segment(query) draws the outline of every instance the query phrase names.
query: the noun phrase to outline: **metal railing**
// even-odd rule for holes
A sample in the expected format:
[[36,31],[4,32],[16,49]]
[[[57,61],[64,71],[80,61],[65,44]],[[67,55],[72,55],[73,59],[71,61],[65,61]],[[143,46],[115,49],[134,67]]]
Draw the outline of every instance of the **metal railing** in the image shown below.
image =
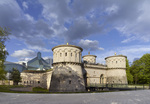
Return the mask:
[[112,84],[103,84],[95,83],[94,83],[87,84],[87,87],[93,87],[106,88],[126,88],[130,89],[128,88],[133,89],[150,89],[150,83],[149,85],[147,84],[122,84],[118,83]]

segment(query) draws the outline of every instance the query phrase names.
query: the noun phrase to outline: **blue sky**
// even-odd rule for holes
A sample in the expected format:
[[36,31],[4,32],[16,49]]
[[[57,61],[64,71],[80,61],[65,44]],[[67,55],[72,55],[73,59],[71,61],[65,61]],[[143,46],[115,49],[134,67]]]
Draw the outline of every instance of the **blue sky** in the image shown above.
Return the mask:
[[6,42],[6,48],[10,55],[7,57],[7,61],[15,62],[20,61],[27,61],[36,56],[36,54],[39,50],[42,54],[43,58],[53,57],[51,49],[55,46],[68,43],[74,45],[81,46],[84,50],[82,55],[86,55],[90,50],[90,54],[97,55],[97,63],[104,63],[104,59],[105,57],[114,55],[115,51],[119,56],[119,54],[126,55],[131,63],[135,58],[139,58],[146,53],[150,53],[150,17],[150,13],[149,9],[150,5],[150,0],[88,0],[0,0],[0,26],[9,28],[11,31],[10,40]]

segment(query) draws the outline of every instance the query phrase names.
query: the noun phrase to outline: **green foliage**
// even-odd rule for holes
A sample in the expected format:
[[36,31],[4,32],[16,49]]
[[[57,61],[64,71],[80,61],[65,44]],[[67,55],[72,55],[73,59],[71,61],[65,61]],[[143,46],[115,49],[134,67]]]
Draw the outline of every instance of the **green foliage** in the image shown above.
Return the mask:
[[0,80],[6,79],[5,78],[6,71],[3,69],[5,68],[4,63],[6,59],[6,57],[8,54],[8,53],[5,48],[5,43],[8,38],[9,40],[8,35],[10,34],[8,30],[5,28],[0,27]]
[[45,70],[48,71],[52,71],[54,69],[47,69],[49,70]]
[[35,87],[31,89],[33,90],[31,91],[36,92],[48,92],[50,91],[44,88],[39,87]]
[[133,76],[133,77],[135,84],[139,83],[140,84],[149,84],[150,82],[150,54],[145,54],[138,60],[134,61],[130,69],[131,73]]
[[129,84],[133,83],[133,77],[130,71],[130,68],[128,60],[126,58],[126,69],[127,79]]
[[25,86],[19,85],[16,86],[12,85],[0,85],[0,92],[15,92],[10,90],[12,88],[24,87]]
[[16,69],[14,67],[11,72],[11,79],[13,80],[14,84],[14,85],[18,85],[18,82],[22,81],[21,80],[20,72]]

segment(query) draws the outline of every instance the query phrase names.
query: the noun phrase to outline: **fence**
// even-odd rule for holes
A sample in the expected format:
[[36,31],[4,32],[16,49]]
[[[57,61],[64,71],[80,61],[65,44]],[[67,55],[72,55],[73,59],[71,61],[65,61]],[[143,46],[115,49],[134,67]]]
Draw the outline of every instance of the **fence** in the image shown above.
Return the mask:
[[135,84],[137,85],[133,84],[132,85],[130,84],[101,84],[95,83],[91,83],[89,84],[88,84],[86,88],[89,90],[91,90],[91,89],[95,91],[98,90],[102,89],[103,91],[103,89],[114,90],[130,90],[145,89],[150,89],[150,83],[149,85],[147,84]]

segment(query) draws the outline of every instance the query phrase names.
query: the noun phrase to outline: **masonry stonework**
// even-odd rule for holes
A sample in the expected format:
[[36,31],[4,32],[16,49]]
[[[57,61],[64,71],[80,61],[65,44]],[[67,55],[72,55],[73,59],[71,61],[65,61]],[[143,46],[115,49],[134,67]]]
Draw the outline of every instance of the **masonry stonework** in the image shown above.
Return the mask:
[[[65,45],[59,45],[52,48],[53,54],[53,70],[49,72],[39,73],[30,73],[25,72],[21,73],[22,80],[22,84],[25,85],[31,85],[35,87],[37,87],[37,86],[49,89],[50,92],[78,92],[85,91],[86,87],[91,86],[94,84],[127,84],[126,69],[126,59],[127,57],[122,55],[118,55],[110,56],[105,58],[106,62],[106,65],[96,63],[96,57],[98,56],[88,54],[82,57],[82,53],[83,49],[80,47],[74,45],[70,45],[69,44]],[[83,57],[83,61],[82,63],[82,59]]]

